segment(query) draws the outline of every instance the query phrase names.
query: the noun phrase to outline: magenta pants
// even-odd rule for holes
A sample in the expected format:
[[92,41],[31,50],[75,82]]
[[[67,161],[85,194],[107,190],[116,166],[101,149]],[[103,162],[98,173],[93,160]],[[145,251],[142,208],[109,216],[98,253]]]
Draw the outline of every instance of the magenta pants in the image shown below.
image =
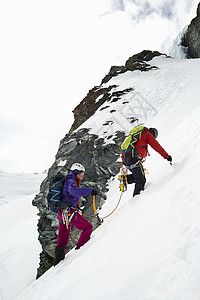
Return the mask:
[[59,228],[57,242],[57,247],[66,248],[64,247],[68,244],[71,226],[71,225],[75,226],[78,230],[82,230],[82,232],[77,243],[77,246],[80,247],[84,245],[90,238],[91,232],[92,234],[93,227],[90,222],[89,222],[81,215],[77,212],[72,219],[71,223],[68,227],[68,229],[67,229],[65,224],[61,223],[59,223]]

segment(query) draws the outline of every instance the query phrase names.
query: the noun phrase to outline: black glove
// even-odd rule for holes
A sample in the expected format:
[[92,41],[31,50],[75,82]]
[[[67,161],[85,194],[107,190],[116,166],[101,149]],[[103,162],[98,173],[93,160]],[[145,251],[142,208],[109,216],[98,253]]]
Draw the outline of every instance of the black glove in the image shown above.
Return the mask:
[[172,162],[172,158],[169,154],[169,157],[166,159],[170,162]]
[[93,189],[91,193],[91,195],[95,195],[96,196],[97,195],[97,191]]

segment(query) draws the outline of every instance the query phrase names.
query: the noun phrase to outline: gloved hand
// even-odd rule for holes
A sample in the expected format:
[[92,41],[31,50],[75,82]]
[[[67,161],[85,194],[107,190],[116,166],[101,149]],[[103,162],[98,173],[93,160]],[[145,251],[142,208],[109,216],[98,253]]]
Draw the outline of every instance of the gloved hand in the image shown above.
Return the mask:
[[96,190],[93,189],[91,193],[91,195],[95,195],[96,196],[98,194]]
[[170,162],[172,162],[172,158],[169,154],[169,157],[166,159]]

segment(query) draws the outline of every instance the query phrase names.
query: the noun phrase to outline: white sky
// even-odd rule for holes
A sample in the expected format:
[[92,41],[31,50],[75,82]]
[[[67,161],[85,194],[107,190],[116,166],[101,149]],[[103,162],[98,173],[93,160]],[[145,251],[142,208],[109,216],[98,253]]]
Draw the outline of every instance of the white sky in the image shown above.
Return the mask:
[[145,49],[155,50],[166,52],[178,34],[196,15],[198,0],[151,0],[147,1],[133,0],[73,0],[69,1],[35,0],[8,0],[0,2],[0,97],[1,101],[0,120],[0,169],[11,172],[41,172],[50,167],[54,160],[60,141],[68,131],[73,122],[73,115],[72,111],[86,95],[89,90],[100,83],[112,65],[121,65],[132,55]]

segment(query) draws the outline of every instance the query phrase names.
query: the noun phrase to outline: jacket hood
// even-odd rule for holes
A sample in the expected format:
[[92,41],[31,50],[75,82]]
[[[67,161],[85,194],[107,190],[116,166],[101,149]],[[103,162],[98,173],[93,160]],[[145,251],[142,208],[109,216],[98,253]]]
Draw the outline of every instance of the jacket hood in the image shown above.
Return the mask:
[[76,182],[76,178],[77,179],[75,175],[71,172],[72,173],[67,174],[66,176],[66,180],[69,179],[75,180]]

